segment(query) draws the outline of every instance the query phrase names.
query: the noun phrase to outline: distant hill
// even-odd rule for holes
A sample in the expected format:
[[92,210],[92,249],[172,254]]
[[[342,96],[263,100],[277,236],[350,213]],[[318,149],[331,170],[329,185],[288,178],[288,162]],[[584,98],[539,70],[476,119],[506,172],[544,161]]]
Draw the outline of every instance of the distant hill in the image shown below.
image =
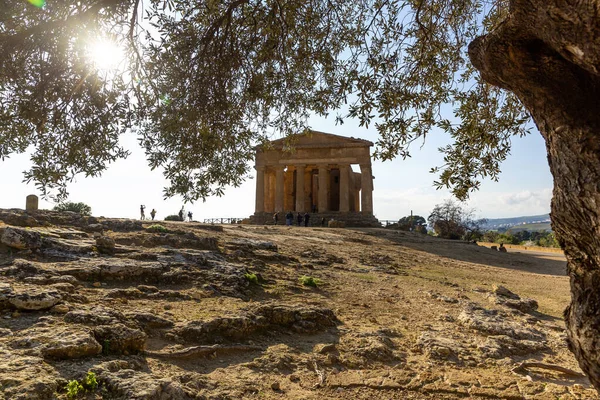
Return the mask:
[[515,225],[509,228],[509,232],[515,233],[521,231],[528,231],[532,232],[537,231],[550,231],[552,230],[550,222],[541,222],[539,223],[528,223]]
[[[550,230],[550,214],[544,214],[540,215],[508,218],[489,219],[485,225],[483,225],[483,229],[492,230],[503,228],[510,228],[522,230]],[[541,224],[539,225],[535,225],[524,229],[520,229],[519,225],[527,226],[531,224]]]

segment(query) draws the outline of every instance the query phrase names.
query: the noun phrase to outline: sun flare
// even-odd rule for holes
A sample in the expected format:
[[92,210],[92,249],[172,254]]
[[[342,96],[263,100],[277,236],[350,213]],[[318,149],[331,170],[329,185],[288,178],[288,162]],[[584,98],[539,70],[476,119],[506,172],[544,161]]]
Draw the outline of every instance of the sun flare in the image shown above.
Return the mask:
[[89,58],[97,69],[102,71],[117,70],[124,60],[124,53],[122,48],[118,44],[111,40],[102,38],[103,39],[97,39],[91,42],[88,48],[88,56]]

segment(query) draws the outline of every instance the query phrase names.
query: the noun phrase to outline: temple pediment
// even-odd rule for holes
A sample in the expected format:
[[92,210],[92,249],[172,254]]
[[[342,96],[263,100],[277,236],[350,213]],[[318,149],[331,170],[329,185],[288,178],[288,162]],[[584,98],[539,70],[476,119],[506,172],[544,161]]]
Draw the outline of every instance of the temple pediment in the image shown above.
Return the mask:
[[356,147],[368,147],[373,146],[373,143],[367,140],[350,137],[347,137],[319,131],[310,130],[307,133],[295,136],[292,139],[284,138],[273,141],[271,143],[274,148],[281,148],[285,146],[289,143],[295,148],[333,148]]

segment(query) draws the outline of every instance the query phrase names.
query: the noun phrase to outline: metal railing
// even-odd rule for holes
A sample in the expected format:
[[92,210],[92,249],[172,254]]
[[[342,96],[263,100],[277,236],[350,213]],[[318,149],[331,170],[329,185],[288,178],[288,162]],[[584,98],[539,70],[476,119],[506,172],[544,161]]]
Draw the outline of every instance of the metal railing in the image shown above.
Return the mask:
[[389,225],[397,224],[398,222],[398,220],[379,220],[380,224],[384,227],[391,226]]
[[203,223],[218,224],[241,224],[243,218],[211,218],[207,219],[204,219]]

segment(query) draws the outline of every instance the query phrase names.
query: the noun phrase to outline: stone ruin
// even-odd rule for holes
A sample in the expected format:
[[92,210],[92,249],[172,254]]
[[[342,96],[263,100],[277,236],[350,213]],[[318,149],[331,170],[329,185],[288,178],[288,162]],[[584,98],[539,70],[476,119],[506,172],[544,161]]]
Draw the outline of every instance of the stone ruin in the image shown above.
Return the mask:
[[[381,226],[373,214],[373,180],[370,153],[371,141],[347,137],[314,131],[299,135],[292,145],[284,139],[274,140],[267,146],[256,148],[256,185],[255,212],[250,221],[256,224],[273,223],[273,213],[279,213],[279,224],[285,223],[285,215],[288,211],[311,214],[311,225],[319,226],[322,219],[341,221],[347,226]],[[353,172],[352,164],[359,166],[361,172]]]

